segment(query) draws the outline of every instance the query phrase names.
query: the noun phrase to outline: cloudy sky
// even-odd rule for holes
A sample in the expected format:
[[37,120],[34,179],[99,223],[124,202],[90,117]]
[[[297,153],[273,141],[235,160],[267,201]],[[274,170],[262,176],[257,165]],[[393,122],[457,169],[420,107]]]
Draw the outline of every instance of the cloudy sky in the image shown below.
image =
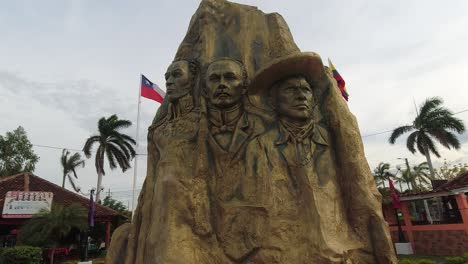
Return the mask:
[[[61,148],[81,149],[86,139],[97,130],[97,119],[114,113],[123,118],[136,122],[139,76],[141,72],[163,87],[163,75],[185,34],[191,17],[199,5],[199,0],[105,1],[82,0],[50,1],[18,0],[1,2],[0,10],[0,135],[21,125],[25,128],[36,152],[40,157],[35,174],[60,185],[61,181],[60,163]],[[424,161],[423,155],[413,155],[406,150],[403,137],[393,147],[386,142],[390,133],[374,134],[387,131],[411,121],[415,115],[414,103],[421,104],[426,97],[440,96],[453,112],[462,112],[455,116],[468,123],[468,105],[468,95],[465,77],[468,73],[468,0],[451,0],[450,4],[440,1],[369,1],[365,0],[341,1],[280,0],[238,0],[239,3],[254,5],[266,12],[278,12],[285,18],[298,45],[304,51],[316,51],[324,58],[330,57],[346,81],[350,96],[349,106],[358,119],[370,167],[374,167],[382,160],[395,166],[403,162],[396,158],[407,157],[412,164]],[[116,170],[106,175],[102,182],[107,191],[110,187],[113,197],[130,205],[133,170],[125,173]],[[159,106],[154,102],[142,98],[140,126],[140,140],[144,141],[146,130]],[[78,184],[86,192],[96,184],[96,174],[91,159],[85,168],[80,170]],[[443,157],[452,162],[468,161],[468,136],[464,133],[461,137],[463,144],[460,151],[440,150]],[[142,185],[145,176],[146,160],[142,155],[138,167],[138,188]],[[134,136],[137,130],[134,126],[126,132]],[[147,153],[144,144],[137,152]],[[436,159],[436,164],[440,164],[444,159]]]

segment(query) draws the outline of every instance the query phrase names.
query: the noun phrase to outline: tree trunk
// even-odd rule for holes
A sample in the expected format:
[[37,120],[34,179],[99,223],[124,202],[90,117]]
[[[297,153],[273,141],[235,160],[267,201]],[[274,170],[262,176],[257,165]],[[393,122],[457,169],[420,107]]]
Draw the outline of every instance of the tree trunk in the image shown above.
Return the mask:
[[408,187],[408,190],[411,190],[409,182],[406,182]]
[[62,188],[65,188],[65,181],[66,175],[63,175]]
[[98,203],[100,203],[100,195],[101,191],[102,177],[102,173],[100,172],[98,172],[98,179],[97,183],[96,196],[95,195],[96,199],[95,202]]
[[432,180],[436,179],[435,174],[435,173],[432,163],[429,150],[427,146],[424,147],[425,154],[427,161],[431,176],[431,180]]

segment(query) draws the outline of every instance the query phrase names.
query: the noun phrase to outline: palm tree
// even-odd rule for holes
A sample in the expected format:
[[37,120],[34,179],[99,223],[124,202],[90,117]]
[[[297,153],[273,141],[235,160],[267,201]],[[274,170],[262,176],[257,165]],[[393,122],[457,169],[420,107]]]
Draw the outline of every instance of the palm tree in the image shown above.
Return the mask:
[[402,171],[401,176],[396,178],[396,182],[400,184],[401,187],[401,183],[406,183],[407,185],[408,190],[410,190],[414,189],[414,176],[411,172],[410,170],[406,169]]
[[419,180],[419,186],[421,190],[423,187],[423,182],[424,184],[428,184],[433,180],[430,176],[430,171],[427,162],[423,162],[419,164],[414,166],[413,167],[413,176],[415,180]]
[[55,249],[63,239],[67,237],[73,229],[84,231],[88,228],[87,217],[87,210],[79,204],[72,204],[65,207],[61,205],[53,204],[51,212],[44,208],[37,214],[22,226],[19,232],[19,239],[22,243],[33,246],[42,246],[47,245],[52,247],[50,263],[53,263],[53,258]]
[[380,162],[376,168],[374,170],[374,176],[376,180],[377,183],[382,183],[384,188],[386,187],[385,185],[385,181],[387,181],[389,176],[390,177],[394,175],[393,174],[389,172],[390,166],[390,165],[391,164],[387,163]]
[[90,158],[93,145],[97,142],[98,146],[95,157],[95,164],[98,177],[96,196],[96,201],[100,203],[100,194],[101,190],[102,176],[105,175],[104,164],[105,158],[106,156],[111,169],[115,169],[119,165],[123,172],[130,168],[131,168],[130,162],[136,155],[133,145],[137,144],[134,139],[127,135],[119,132],[121,129],[130,127],[132,123],[128,120],[119,120],[116,114],[107,118],[103,117],[98,121],[98,135],[94,135],[88,138],[83,148],[83,150],[87,158]]
[[411,125],[407,125],[396,128],[392,133],[389,139],[390,144],[394,144],[397,138],[405,133],[413,131],[407,138],[407,148],[414,154],[417,150],[426,157],[432,178],[435,178],[435,174],[431,159],[431,152],[438,157],[440,157],[440,155],[435,144],[434,139],[445,147],[449,149],[453,148],[458,149],[460,148],[460,141],[453,132],[461,134],[466,130],[462,120],[453,117],[453,113],[441,105],[443,102],[441,98],[433,97],[434,98],[429,98],[420,106],[418,114]]
[[85,164],[84,160],[81,160],[81,156],[78,152],[70,156],[69,157],[70,153],[67,149],[63,149],[61,159],[61,163],[63,170],[63,175],[62,188],[65,188],[65,180],[67,177],[69,181],[75,191],[78,192],[79,190],[76,186],[72,178],[72,173],[76,180],[77,179],[77,175],[76,171],[77,167],[82,166],[83,168]]

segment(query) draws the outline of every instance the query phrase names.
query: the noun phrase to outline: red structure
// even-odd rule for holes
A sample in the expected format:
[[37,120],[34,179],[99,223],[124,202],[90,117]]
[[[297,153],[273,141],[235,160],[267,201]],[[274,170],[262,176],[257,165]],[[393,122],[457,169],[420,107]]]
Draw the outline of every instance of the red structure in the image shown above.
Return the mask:
[[[66,206],[75,203],[79,204],[89,210],[89,199],[76,193],[72,192],[46,180],[34,175],[31,173],[22,173],[16,175],[0,178],[0,213],[3,209],[5,196],[8,191],[28,191],[49,192],[53,192],[53,204],[57,203]],[[95,216],[94,218],[96,223],[106,223],[106,233],[105,242],[107,248],[111,240],[110,239],[111,223],[118,221],[119,218],[127,218],[118,212],[99,204],[95,204]],[[15,230],[19,229],[22,224],[29,219],[2,218],[0,214],[0,236],[2,233],[7,234]]]
[[[468,173],[463,173],[451,181],[445,182],[434,187],[432,191],[404,194],[400,196],[402,217],[399,219],[406,239],[410,242],[415,254],[428,255],[462,255],[468,251],[468,204],[466,194],[468,191]],[[398,238],[397,227],[397,220],[393,212],[392,204],[388,204],[384,206],[384,214],[386,219],[390,226],[390,230],[393,242],[397,242]]]

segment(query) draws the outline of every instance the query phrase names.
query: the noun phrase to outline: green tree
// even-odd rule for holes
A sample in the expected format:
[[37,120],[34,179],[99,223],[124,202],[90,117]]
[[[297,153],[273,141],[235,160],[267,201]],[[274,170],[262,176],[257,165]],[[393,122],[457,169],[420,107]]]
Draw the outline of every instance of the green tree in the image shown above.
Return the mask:
[[88,138],[84,146],[83,150],[87,158],[90,158],[93,145],[97,142],[98,146],[95,158],[95,164],[98,177],[96,196],[96,201],[100,202],[101,185],[102,181],[102,176],[105,175],[104,164],[106,156],[109,163],[110,168],[114,170],[118,166],[124,171],[131,168],[130,161],[134,158],[136,154],[133,147],[136,143],[134,139],[127,135],[119,132],[121,129],[130,127],[132,123],[128,120],[120,120],[115,114],[107,118],[103,117],[98,121],[98,135],[95,135]]
[[400,184],[405,183],[407,186],[407,190],[411,190],[414,189],[415,184],[414,183],[414,176],[411,172],[411,170],[406,169],[404,170],[403,170],[400,176],[396,178],[395,182]]
[[466,163],[462,163],[452,164],[444,160],[444,164],[437,170],[437,174],[443,179],[450,180],[456,177],[462,173],[468,172],[468,164]]
[[63,149],[61,159],[61,164],[63,169],[63,173],[62,188],[65,188],[65,181],[67,177],[69,181],[75,191],[78,192],[79,190],[75,184],[73,180],[72,175],[77,179],[78,177],[76,171],[79,166],[84,167],[85,163],[84,160],[81,160],[81,156],[79,153],[75,153],[69,157],[70,153],[67,149]]
[[416,176],[415,172],[411,169],[409,162],[407,158],[404,158],[405,160],[406,169],[403,170],[399,181],[398,179],[396,180],[400,183],[406,183],[408,188],[408,190],[415,190],[418,188],[416,182]]
[[131,213],[124,204],[120,201],[113,199],[109,196],[106,196],[103,201],[103,205],[108,207],[124,215],[129,217],[131,214]]
[[36,164],[40,158],[33,152],[32,145],[27,136],[26,132],[23,127],[19,126],[19,127],[11,132],[7,132],[5,136],[0,136],[0,177],[12,175],[22,172],[33,172]]
[[391,164],[387,163],[380,162],[376,168],[374,170],[374,177],[377,183],[377,184],[381,183],[383,184],[383,188],[385,188],[385,182],[389,179],[387,178],[393,176],[393,174],[389,172],[390,166],[390,165]]
[[53,263],[53,259],[54,251],[67,236],[74,230],[84,231],[88,228],[87,217],[87,210],[79,204],[72,204],[69,206],[53,205],[51,211],[43,209],[36,215],[22,226],[19,232],[18,240],[27,245],[44,247],[45,246],[52,246],[52,254],[51,263]]
[[396,128],[392,133],[389,139],[390,144],[394,144],[397,138],[406,133],[413,131],[407,138],[407,147],[412,153],[416,153],[416,148],[421,154],[425,155],[431,173],[431,177],[435,179],[435,173],[431,159],[431,152],[438,157],[440,157],[440,155],[435,144],[434,139],[443,146],[449,149],[453,148],[458,149],[460,148],[460,142],[455,133],[461,134],[465,131],[465,127],[462,121],[454,117],[452,112],[442,106],[443,100],[437,97],[432,98],[428,98],[419,108],[418,114],[411,125],[407,125]]
[[432,179],[431,179],[429,166],[428,166],[427,162],[423,162],[419,164],[414,166],[412,172],[414,179],[419,181],[418,190],[423,190],[425,185],[430,184]]

